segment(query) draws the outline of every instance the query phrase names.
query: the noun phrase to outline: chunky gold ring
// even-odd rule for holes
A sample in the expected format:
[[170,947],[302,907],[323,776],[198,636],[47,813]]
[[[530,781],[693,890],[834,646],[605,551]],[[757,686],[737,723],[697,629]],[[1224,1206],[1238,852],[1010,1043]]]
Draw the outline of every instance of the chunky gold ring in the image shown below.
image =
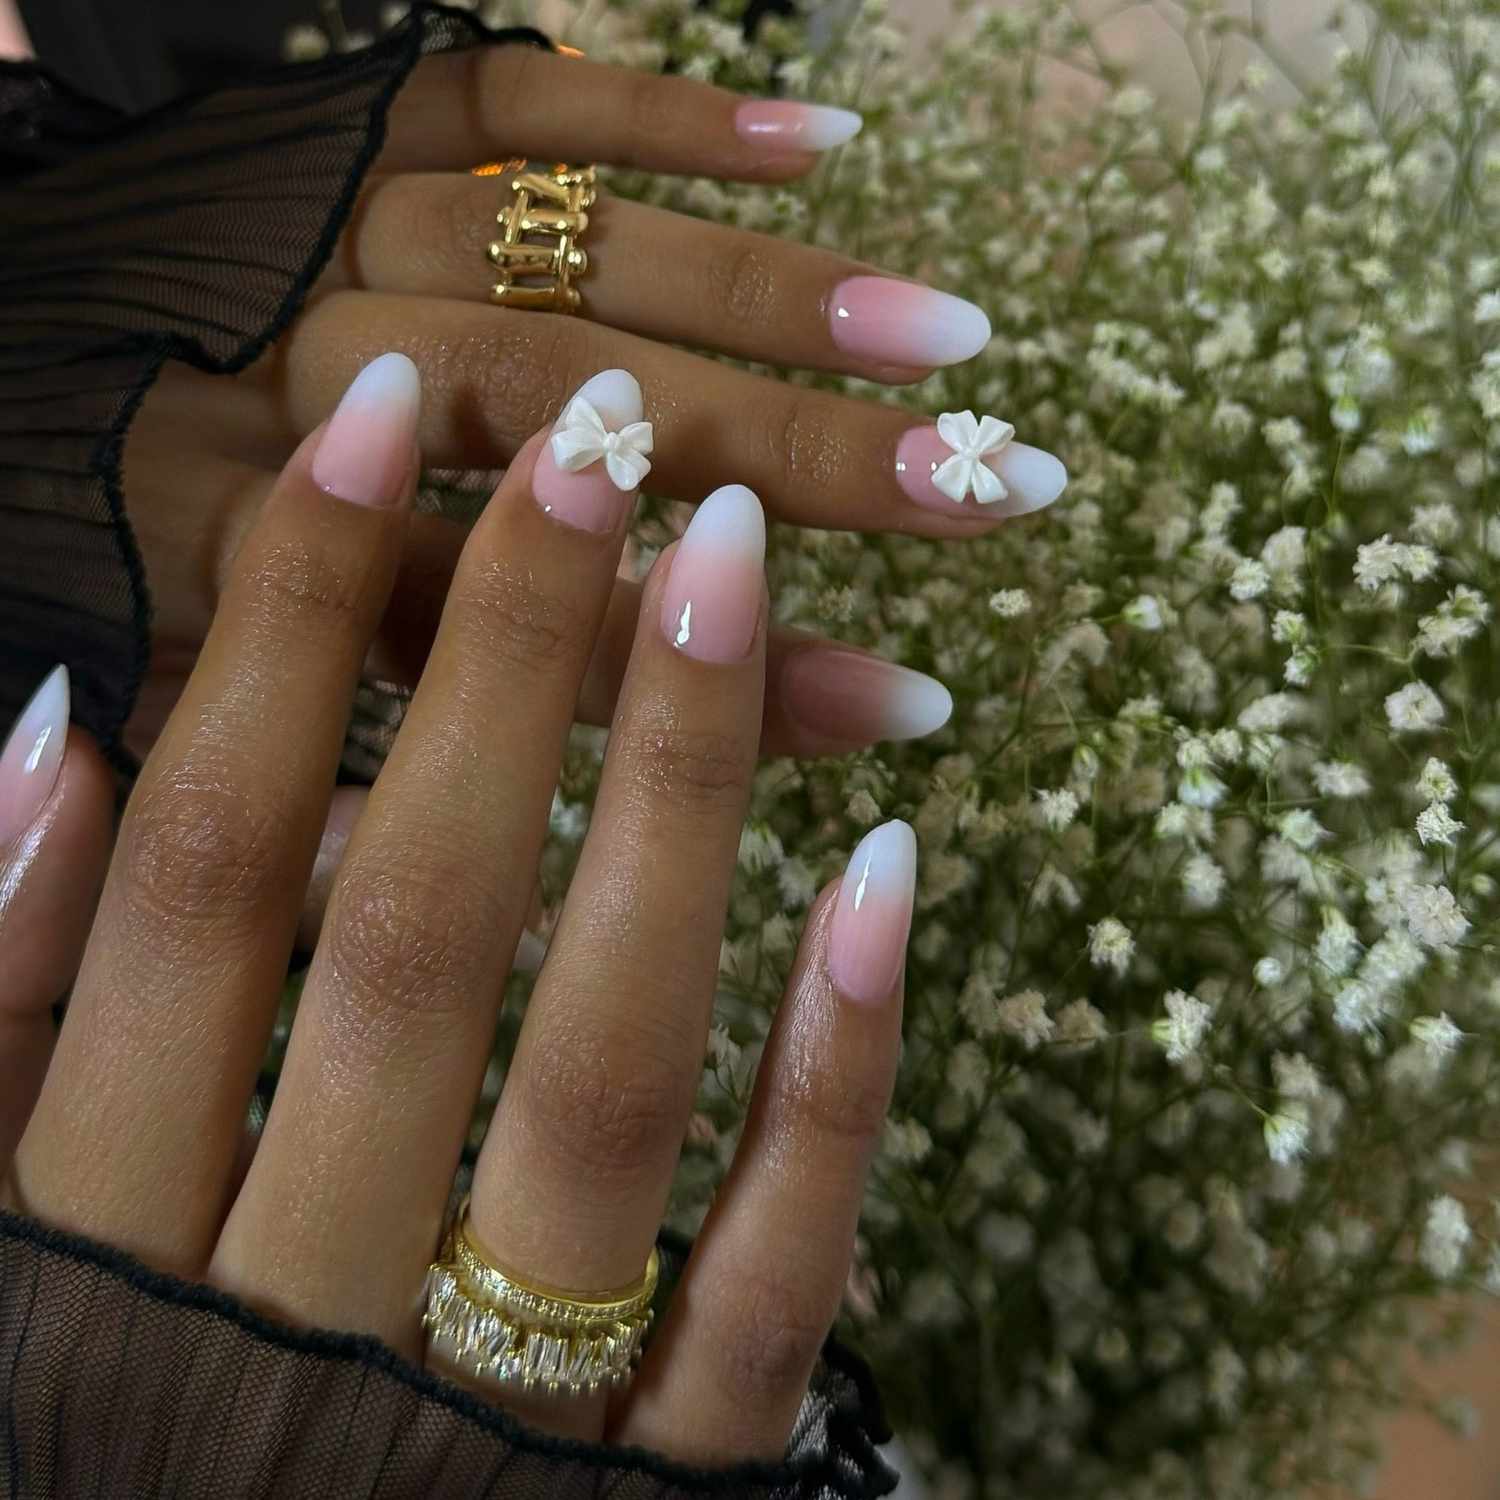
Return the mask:
[[468,1228],[469,1199],[465,1198],[444,1240],[440,1256],[428,1269],[425,1323],[430,1336],[473,1373],[530,1390],[541,1386],[549,1395],[593,1393],[606,1383],[622,1387],[632,1377],[652,1315],[651,1304],[659,1276],[659,1258],[653,1247],[643,1275],[630,1286],[606,1292],[579,1293],[524,1279],[499,1267],[475,1245]]
[[526,162],[488,163],[471,169],[476,176],[497,176],[513,170],[510,180],[511,196],[496,215],[500,236],[487,245],[487,259],[499,276],[491,287],[491,300],[501,306],[572,314],[578,311],[581,296],[573,282],[587,271],[589,258],[578,242],[589,223],[587,210],[595,202],[595,169],[591,166],[576,168],[560,163],[547,170],[525,170]]

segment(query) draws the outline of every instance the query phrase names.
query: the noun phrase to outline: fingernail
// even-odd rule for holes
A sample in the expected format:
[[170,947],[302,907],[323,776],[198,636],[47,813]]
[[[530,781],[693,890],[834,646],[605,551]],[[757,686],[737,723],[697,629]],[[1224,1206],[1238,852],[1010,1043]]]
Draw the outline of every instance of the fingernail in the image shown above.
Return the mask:
[[[914,427],[903,435],[896,450],[896,477],[904,492],[920,506],[947,514],[997,520],[1033,512],[1055,502],[1067,483],[1068,474],[1060,460],[1047,451],[1011,440],[1009,425],[968,413],[945,413],[937,425]],[[983,422],[994,422],[994,430],[984,426]]]
[[846,109],[797,102],[770,100],[751,100],[742,104],[736,112],[735,127],[741,138],[752,143],[790,152],[822,152],[846,143],[860,132],[863,122],[860,114]]
[[634,499],[640,481],[652,466],[646,456],[652,451],[652,425],[643,421],[643,396],[637,380],[625,369],[610,369],[593,376],[569,400],[538,456],[533,473],[533,495],[544,512],[571,528],[593,533],[614,531]]
[[940,729],[950,718],[954,702],[948,690],[936,679],[867,654],[844,649],[810,646],[795,651],[781,668],[781,692],[784,709],[797,724],[822,739],[850,745],[919,738]]
[[667,639],[686,654],[701,660],[722,663],[740,661],[748,654],[756,632],[763,589],[765,530],[763,513],[756,495],[744,485],[727,485],[713,492],[699,505],[673,556],[663,598],[662,627]]
[[360,505],[385,508],[402,500],[417,432],[421,393],[419,374],[410,359],[400,353],[387,353],[367,364],[346,390],[319,443],[312,464],[312,477],[319,487],[338,498]]
[[890,996],[900,972],[910,928],[915,886],[916,840],[910,825],[896,819],[871,830],[855,849],[843,878],[829,930],[828,968],[835,985],[849,999],[866,1004],[882,1003]]
[[876,276],[856,276],[845,279],[834,289],[828,305],[832,340],[844,352],[878,364],[928,368],[953,364],[973,357],[985,347],[991,336],[991,323],[981,308],[963,299],[919,284]]
[[43,680],[21,712],[0,750],[0,849],[12,843],[35,821],[56,785],[63,756],[70,713],[70,688],[67,667],[59,665]]

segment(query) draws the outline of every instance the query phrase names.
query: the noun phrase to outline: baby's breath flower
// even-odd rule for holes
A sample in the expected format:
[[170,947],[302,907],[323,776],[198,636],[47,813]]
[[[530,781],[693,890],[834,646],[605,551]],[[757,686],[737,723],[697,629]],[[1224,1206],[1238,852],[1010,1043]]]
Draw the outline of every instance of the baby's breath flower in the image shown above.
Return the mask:
[[1442,1013],[1437,1016],[1419,1016],[1412,1021],[1409,1028],[1411,1037],[1435,1063],[1445,1063],[1457,1049],[1462,1040],[1463,1033],[1451,1022],[1446,1013]]
[[1090,961],[1097,967],[1109,969],[1122,976],[1129,967],[1135,951],[1135,940],[1129,929],[1117,918],[1107,917],[1098,923],[1090,925],[1088,932],[1088,945]]
[[1073,822],[1079,809],[1079,799],[1070,789],[1040,790],[1037,795],[1037,816],[1042,826],[1055,833],[1060,832]]
[[1046,1012],[1044,996],[1036,990],[1025,990],[1000,1001],[997,1012],[999,1029],[1017,1039],[1030,1051],[1051,1040],[1056,1027]]
[[1212,1020],[1212,1007],[1196,997],[1179,990],[1167,992],[1164,1001],[1165,1015],[1152,1024],[1153,1039],[1164,1049],[1168,1062],[1180,1063],[1197,1053]]
[[1451,891],[1444,885],[1414,885],[1404,893],[1401,904],[1407,922],[1414,937],[1427,947],[1441,950],[1457,944],[1468,931],[1469,921],[1459,907]]
[[1313,768],[1314,785],[1321,795],[1333,798],[1347,798],[1362,797],[1370,791],[1371,787],[1368,775],[1362,768],[1349,762],[1337,762],[1319,761]]
[[1125,606],[1122,615],[1126,622],[1138,629],[1149,632],[1161,631],[1164,622],[1161,603],[1154,595],[1142,594]]
[[1029,612],[1032,607],[1030,596],[1024,589],[1003,589],[992,594],[989,598],[988,605],[991,611],[1002,618],[1009,619],[1017,618]]
[[1090,1047],[1108,1037],[1108,1028],[1103,1014],[1086,999],[1080,997],[1070,1002],[1059,1011],[1056,1021],[1056,1039],[1059,1043],[1078,1048]]
[[1425,846],[1434,844],[1452,848],[1466,824],[1453,818],[1444,803],[1432,802],[1418,816],[1415,823],[1415,829],[1420,843]]
[[1419,732],[1429,730],[1440,724],[1445,716],[1444,704],[1425,682],[1411,682],[1387,696],[1384,705],[1388,721],[1393,729],[1399,732]]
[[1221,867],[1206,853],[1199,851],[1190,856],[1184,863],[1181,880],[1183,891],[1189,905],[1195,909],[1204,910],[1210,909],[1218,904],[1226,884],[1226,876]]
[[1285,967],[1279,959],[1274,956],[1268,955],[1258,959],[1254,967],[1253,973],[1256,984],[1264,988],[1273,988],[1279,985],[1285,977]]
[[1450,1280],[1457,1276],[1462,1267],[1472,1231],[1462,1204],[1451,1196],[1442,1194],[1431,1201],[1421,1236],[1419,1256],[1424,1267],[1434,1276],[1442,1280]]
[[1290,1103],[1264,1119],[1263,1134],[1268,1155],[1274,1163],[1288,1165],[1302,1156],[1307,1150],[1309,1130],[1305,1112],[1294,1103]]
[[1229,589],[1231,595],[1235,600],[1245,601],[1258,598],[1266,593],[1270,585],[1270,574],[1265,564],[1255,559],[1241,559],[1235,566],[1230,578]]
[[1448,803],[1457,796],[1458,786],[1449,766],[1438,757],[1428,757],[1415,784],[1417,795],[1430,802]]

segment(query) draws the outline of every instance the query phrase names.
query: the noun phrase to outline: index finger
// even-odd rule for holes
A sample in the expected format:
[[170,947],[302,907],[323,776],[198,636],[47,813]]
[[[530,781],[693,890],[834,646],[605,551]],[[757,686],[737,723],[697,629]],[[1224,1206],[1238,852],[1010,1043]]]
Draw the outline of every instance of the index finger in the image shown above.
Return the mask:
[[477,47],[428,57],[418,66],[392,106],[388,138],[377,167],[384,172],[466,170],[486,155],[614,165],[668,173],[750,181],[781,182],[807,173],[823,152],[852,138],[860,130],[861,118],[853,111],[792,101],[756,99],[681,76],[658,75],[594,62],[525,45]]

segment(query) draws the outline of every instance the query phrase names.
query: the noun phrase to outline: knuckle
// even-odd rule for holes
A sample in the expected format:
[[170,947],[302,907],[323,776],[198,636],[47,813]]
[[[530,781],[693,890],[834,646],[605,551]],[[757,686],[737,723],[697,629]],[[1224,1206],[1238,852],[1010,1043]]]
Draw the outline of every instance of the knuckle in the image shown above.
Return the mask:
[[572,318],[541,312],[518,312],[492,308],[496,326],[453,347],[454,378],[464,404],[472,404],[492,428],[519,441],[557,413],[578,383],[572,373],[585,366],[602,369],[604,364],[589,364],[598,343],[592,332]]
[[727,1389],[751,1404],[800,1390],[806,1385],[832,1321],[832,1311],[794,1280],[763,1269],[739,1275],[721,1289],[718,1301],[725,1322],[724,1335],[717,1341],[724,1361],[722,1376]]
[[809,1054],[796,1059],[794,1065],[765,1070],[761,1079],[768,1127],[799,1148],[827,1154],[830,1144],[838,1149],[838,1156],[864,1154],[882,1136],[889,1108],[888,1091],[881,1082],[830,1062],[827,1052],[809,1046]]
[[841,477],[860,472],[859,456],[852,451],[848,436],[835,418],[833,408],[814,396],[788,393],[768,435],[771,449],[781,467],[788,493],[814,489],[825,492],[836,491]]
[[514,560],[491,556],[464,570],[454,586],[454,622],[467,647],[478,653],[481,660],[509,669],[534,672],[547,671],[578,660],[587,652],[587,631],[583,616],[577,605],[540,586],[532,569]]
[[761,327],[772,321],[776,310],[778,278],[772,256],[753,242],[749,244],[737,243],[714,259],[708,269],[709,301],[720,319],[736,327]]
[[343,637],[361,628],[366,610],[367,591],[362,572],[338,558],[332,549],[303,539],[285,538],[256,547],[236,569],[230,589],[240,597],[250,627],[273,631],[279,636],[318,640],[332,631]]
[[524,1118],[530,1132],[564,1172],[598,1185],[634,1184],[665,1155],[679,1147],[691,1102],[690,1070],[675,1066],[652,1041],[618,1027],[591,1026],[586,1033],[556,1021],[542,1028],[530,1050],[521,1076]]
[[691,730],[657,717],[658,722],[644,726],[623,747],[630,776],[654,812],[673,811],[690,818],[717,818],[740,814],[753,773],[754,747],[733,734]]
[[127,900],[160,922],[197,925],[235,918],[255,909],[279,891],[283,883],[285,833],[282,817],[269,799],[190,772],[150,782],[137,790],[121,832],[121,861]]
[[618,118],[625,122],[627,159],[624,165],[645,166],[660,155],[662,141],[683,139],[687,133],[679,104],[679,91],[670,86],[672,81],[643,70],[626,72],[621,81],[623,97]]
[[354,866],[341,875],[338,896],[324,934],[323,953],[337,992],[366,1016],[387,1014],[399,1020],[414,1013],[442,1016],[466,1009],[483,997],[494,950],[493,935],[504,928],[499,894],[473,875],[473,865],[455,858],[454,842],[437,851],[420,843],[407,849],[400,865]]

